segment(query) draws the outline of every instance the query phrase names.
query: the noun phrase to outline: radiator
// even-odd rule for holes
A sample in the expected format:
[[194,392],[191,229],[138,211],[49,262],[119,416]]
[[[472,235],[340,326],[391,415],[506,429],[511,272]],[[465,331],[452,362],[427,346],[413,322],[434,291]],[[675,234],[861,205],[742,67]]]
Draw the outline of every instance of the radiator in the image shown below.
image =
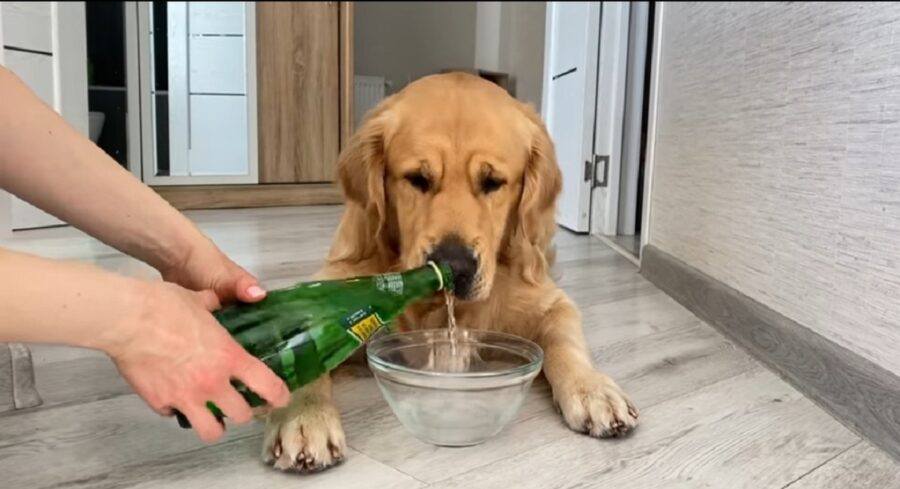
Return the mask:
[[385,98],[385,93],[386,83],[384,77],[376,76],[354,76],[354,127],[358,127],[366,114]]

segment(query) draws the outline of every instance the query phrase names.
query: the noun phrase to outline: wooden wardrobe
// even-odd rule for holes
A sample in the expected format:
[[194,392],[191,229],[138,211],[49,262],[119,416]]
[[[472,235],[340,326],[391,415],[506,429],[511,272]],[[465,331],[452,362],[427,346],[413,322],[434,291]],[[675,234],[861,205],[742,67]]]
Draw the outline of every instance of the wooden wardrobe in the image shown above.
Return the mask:
[[255,207],[340,203],[341,195],[334,181],[336,161],[340,150],[352,132],[353,62],[353,6],[352,2],[256,2],[258,165],[259,183],[251,185],[169,186],[155,189],[179,209]]

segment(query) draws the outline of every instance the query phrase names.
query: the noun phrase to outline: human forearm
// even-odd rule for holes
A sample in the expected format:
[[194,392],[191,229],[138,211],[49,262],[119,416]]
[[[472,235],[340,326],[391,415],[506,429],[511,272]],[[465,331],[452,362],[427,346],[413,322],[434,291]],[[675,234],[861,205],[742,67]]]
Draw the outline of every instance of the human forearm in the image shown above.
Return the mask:
[[124,252],[140,259],[159,269],[176,267],[182,264],[194,248],[211,246],[191,222],[149,188],[137,180],[99,148],[72,128],[55,112],[39,100],[21,81],[5,68],[0,67],[0,144],[0,186]]
[[145,282],[118,276],[90,266],[55,261],[0,249],[0,341],[57,343],[103,350],[113,359],[119,371],[139,395],[159,414],[169,414],[174,408],[185,414],[202,439],[210,441],[221,436],[222,428],[206,407],[207,401],[214,402],[232,420],[239,423],[249,421],[252,416],[251,409],[230,383],[235,378],[278,408],[284,406],[289,396],[285,384],[261,362],[242,349],[210,313],[219,303],[212,291],[194,292],[173,284],[156,281]]
[[0,249],[0,307],[4,311],[0,316],[0,342],[57,343],[96,349],[108,352],[115,350],[118,344],[128,341],[132,333],[125,328],[129,318],[140,308],[142,282],[112,274],[88,265],[51,260],[11,251]]

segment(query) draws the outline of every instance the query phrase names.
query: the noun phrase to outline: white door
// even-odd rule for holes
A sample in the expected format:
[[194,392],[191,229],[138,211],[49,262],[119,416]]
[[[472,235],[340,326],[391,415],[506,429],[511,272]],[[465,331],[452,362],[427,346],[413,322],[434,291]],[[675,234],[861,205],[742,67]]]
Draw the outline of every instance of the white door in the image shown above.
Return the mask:
[[613,236],[617,234],[620,181],[622,158],[627,65],[630,4],[626,2],[602,2],[602,18],[600,28],[600,35],[595,128],[593,139],[593,163],[594,181],[591,199],[591,234]]
[[547,7],[543,117],[556,146],[557,156],[563,175],[563,190],[557,212],[557,223],[573,231],[600,234],[615,234],[618,204],[618,185],[624,103],[629,12],[628,2],[549,2]]
[[[2,39],[3,51],[0,61],[18,76],[46,103],[58,111],[72,125],[86,135],[88,131],[86,45],[84,2],[0,2],[0,39]],[[8,226],[15,230],[21,230],[59,225],[64,224],[54,217],[15,197],[0,192],[0,199],[7,200]]]
[[592,181],[589,162],[591,158],[594,129],[594,110],[596,93],[598,42],[600,19],[600,2],[548,2],[546,14],[544,88],[542,115],[556,148],[557,156],[563,176],[563,192],[558,204],[557,223],[575,232],[587,232],[590,228],[590,204]]

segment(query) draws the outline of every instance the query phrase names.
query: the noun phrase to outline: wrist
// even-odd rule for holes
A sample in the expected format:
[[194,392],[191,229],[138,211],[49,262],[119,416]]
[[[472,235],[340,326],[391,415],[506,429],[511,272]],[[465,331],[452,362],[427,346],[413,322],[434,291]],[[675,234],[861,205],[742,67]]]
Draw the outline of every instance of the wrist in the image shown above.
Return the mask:
[[198,231],[189,236],[175,240],[175,242],[164,247],[164,249],[156,258],[154,262],[147,262],[165,276],[170,273],[187,269],[190,265],[197,257],[207,253],[210,248],[216,249],[209,240]]
[[86,344],[81,346],[101,351],[114,358],[119,357],[135,340],[140,331],[141,326],[152,312],[148,306],[152,301],[151,297],[153,293],[152,282],[123,277],[118,285],[116,298],[111,301],[108,310],[111,314],[96,335],[92,335],[86,338]]
[[198,249],[202,248],[204,239],[198,231],[197,233],[185,233],[187,236],[178,237],[163,245],[148,263],[161,272],[178,269],[182,268],[191,261],[192,257],[196,255]]
[[122,251],[146,263],[161,272],[180,269],[197,255],[198,251],[209,245],[210,241],[187,217],[166,204],[173,215],[164,216],[160,215],[154,217],[155,225],[141,227],[141,230],[133,235],[130,243]]

